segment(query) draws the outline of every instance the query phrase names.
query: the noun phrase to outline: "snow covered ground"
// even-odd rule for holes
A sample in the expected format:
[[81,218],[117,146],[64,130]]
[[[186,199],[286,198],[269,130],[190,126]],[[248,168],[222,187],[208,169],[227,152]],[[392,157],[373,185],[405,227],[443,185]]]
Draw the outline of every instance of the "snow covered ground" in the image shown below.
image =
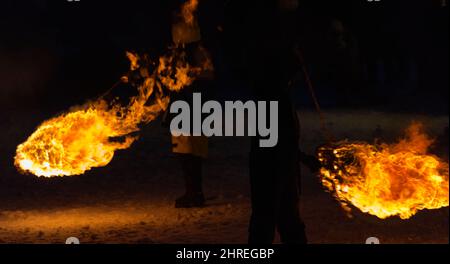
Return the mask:
[[[0,160],[0,243],[63,243],[67,237],[78,237],[82,243],[245,243],[247,238],[247,226],[250,214],[250,199],[248,175],[249,138],[213,138],[210,142],[210,157],[205,166],[205,191],[208,198],[207,207],[198,209],[174,209],[174,200],[184,189],[179,167],[170,152],[170,140],[167,130],[161,127],[158,121],[144,129],[140,140],[128,150],[119,151],[108,166],[95,169],[81,176],[45,179],[19,174],[12,165],[15,147],[24,140],[43,119],[49,117],[38,113],[28,112],[24,113],[8,113],[1,119]],[[378,237],[382,243],[449,243],[449,208],[421,212],[409,220],[394,218],[385,220],[355,212],[355,217],[350,219],[328,193],[324,192],[315,176],[303,169],[303,193],[300,204],[310,243],[364,243],[367,237]],[[448,116],[435,117],[404,114],[389,114],[370,112],[335,111],[327,113],[328,125],[338,139],[371,140],[378,125],[386,142],[395,140],[412,120],[423,122],[431,135],[440,138],[434,151],[448,161],[448,140],[442,135],[449,122]],[[320,133],[318,115],[312,112],[300,112],[302,130],[301,147],[307,152],[312,153],[316,147],[324,142]]]

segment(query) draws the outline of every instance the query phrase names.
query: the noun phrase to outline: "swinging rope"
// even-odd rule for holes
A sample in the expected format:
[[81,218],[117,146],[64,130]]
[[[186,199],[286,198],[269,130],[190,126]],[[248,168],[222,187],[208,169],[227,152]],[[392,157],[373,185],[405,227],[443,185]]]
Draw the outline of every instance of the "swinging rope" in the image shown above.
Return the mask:
[[302,69],[303,74],[309,91],[314,103],[317,113],[318,111],[320,122],[320,126],[323,134],[329,143],[330,143],[336,140],[335,139],[332,133],[328,128],[326,125],[326,119],[324,114],[321,108],[314,89],[310,76],[306,67],[306,65],[303,54],[299,47],[296,47],[295,52],[300,62]]

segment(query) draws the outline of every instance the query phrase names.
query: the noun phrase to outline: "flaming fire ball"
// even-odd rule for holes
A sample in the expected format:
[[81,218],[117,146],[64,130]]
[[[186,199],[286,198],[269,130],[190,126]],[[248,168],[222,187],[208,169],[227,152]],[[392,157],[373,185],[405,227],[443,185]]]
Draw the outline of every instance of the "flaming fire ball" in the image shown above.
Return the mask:
[[[139,131],[138,124],[151,122],[163,111],[167,108],[170,99],[167,94],[171,91],[179,91],[193,82],[196,75],[204,69],[192,67],[185,61],[183,54],[173,49],[172,55],[160,58],[159,63],[153,70],[141,66],[139,56],[131,53],[126,53],[131,63],[131,72],[138,72],[141,78],[140,82],[135,84],[138,88],[138,94],[130,100],[129,105],[124,107],[113,102],[109,103],[102,99],[92,102],[47,121],[40,125],[34,133],[30,136],[26,142],[18,146],[15,161],[16,166],[23,171],[39,176],[47,177],[80,175],[94,167],[106,166],[112,159],[116,150],[129,148],[138,137],[129,134]],[[124,76],[122,80],[129,82],[128,77]],[[114,141],[113,138],[122,138],[122,141]]]
[[[127,52],[127,56],[130,61],[130,74],[139,75],[139,80],[129,80],[128,76],[121,77],[123,82],[130,82],[137,87],[138,94],[131,99],[129,105],[124,107],[115,102],[107,102],[102,99],[84,105],[45,122],[39,126],[26,142],[18,146],[14,164],[22,171],[45,177],[80,175],[94,167],[106,166],[112,159],[116,150],[129,148],[137,137],[130,134],[139,131],[138,125],[149,123],[165,111],[170,101],[169,92],[180,92],[185,87],[191,85],[197,76],[204,71],[211,70],[213,66],[208,57],[204,56],[202,67],[192,67],[186,60],[186,55],[181,46],[169,49],[171,54],[159,57],[159,63],[150,62],[146,55],[141,59],[138,54]],[[192,0],[185,3],[181,8],[182,17],[187,25],[193,25],[198,4],[198,0]],[[122,141],[113,141],[114,137]]]
[[327,188],[348,212],[352,205],[365,213],[371,214],[383,219],[393,216],[398,216],[403,219],[408,219],[420,210],[429,209],[436,209],[449,206],[449,165],[438,157],[427,153],[430,146],[433,142],[424,132],[421,124],[414,123],[407,129],[405,138],[394,144],[383,144],[373,145],[362,142],[340,142],[318,148],[318,155],[323,167],[320,172],[322,184]]

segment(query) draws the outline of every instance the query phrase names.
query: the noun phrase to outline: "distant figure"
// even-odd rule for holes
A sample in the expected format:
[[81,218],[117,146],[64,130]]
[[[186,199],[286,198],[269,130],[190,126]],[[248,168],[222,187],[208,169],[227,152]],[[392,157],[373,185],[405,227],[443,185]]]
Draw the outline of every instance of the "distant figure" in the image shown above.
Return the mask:
[[[185,194],[175,200],[175,208],[185,208],[200,207],[204,205],[205,201],[202,185],[202,161],[208,157],[208,138],[204,136],[180,136],[178,137],[172,136],[172,151],[177,154],[177,157],[180,161],[185,183]],[[184,47],[187,53],[189,63],[194,66],[203,66],[207,62],[211,62],[210,54],[202,44],[200,29],[196,20],[192,25],[187,24],[179,15],[176,15],[172,27],[172,36],[173,42]],[[188,87],[180,93],[172,95],[172,101],[182,100],[192,105],[192,96],[194,92],[201,92],[208,89],[211,85],[211,82],[214,78],[214,72],[211,65],[211,67],[203,71],[191,87]],[[165,120],[166,124],[170,120]]]

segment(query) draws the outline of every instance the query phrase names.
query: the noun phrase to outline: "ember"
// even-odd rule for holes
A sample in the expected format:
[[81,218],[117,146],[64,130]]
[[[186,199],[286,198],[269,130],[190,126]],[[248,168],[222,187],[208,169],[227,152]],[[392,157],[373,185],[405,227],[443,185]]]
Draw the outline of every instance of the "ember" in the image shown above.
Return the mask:
[[364,212],[383,219],[393,216],[398,216],[403,219],[407,219],[416,214],[419,210],[428,209],[436,209],[449,206],[449,182],[448,163],[433,155],[427,154],[427,150],[433,142],[423,131],[422,125],[414,122],[406,131],[406,137],[395,144],[390,145],[386,144],[374,145],[362,142],[352,143],[345,141],[319,148],[318,156],[323,166],[320,173],[322,183],[334,196],[341,204],[346,211],[351,212],[350,204]]

